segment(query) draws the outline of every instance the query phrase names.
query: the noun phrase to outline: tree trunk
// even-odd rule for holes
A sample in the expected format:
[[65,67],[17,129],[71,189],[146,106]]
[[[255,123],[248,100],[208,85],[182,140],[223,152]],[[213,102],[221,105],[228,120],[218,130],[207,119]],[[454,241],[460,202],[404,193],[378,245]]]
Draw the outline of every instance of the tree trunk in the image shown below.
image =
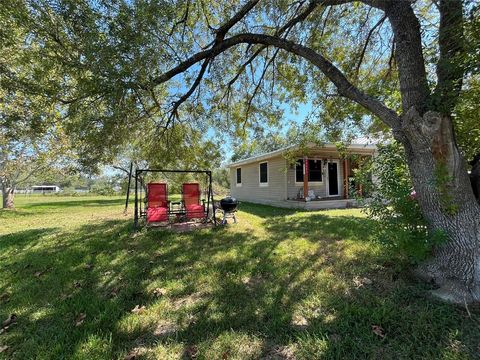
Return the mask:
[[14,192],[15,188],[13,187],[2,187],[2,193],[3,205],[3,209],[13,209],[14,207]]
[[433,281],[441,287],[433,293],[444,300],[460,304],[480,301],[480,207],[474,196],[464,160],[456,144],[451,118],[436,112],[427,112],[421,117],[413,108],[402,117],[402,127],[393,134],[405,147],[409,168],[422,212],[432,231],[439,231],[448,239],[434,249],[432,258],[418,269],[418,274],[425,279]]

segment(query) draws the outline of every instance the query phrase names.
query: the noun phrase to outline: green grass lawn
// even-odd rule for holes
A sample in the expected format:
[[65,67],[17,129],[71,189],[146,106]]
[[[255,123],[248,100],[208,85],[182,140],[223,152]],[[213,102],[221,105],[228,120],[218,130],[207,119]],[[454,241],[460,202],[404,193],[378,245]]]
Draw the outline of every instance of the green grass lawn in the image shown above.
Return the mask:
[[106,197],[16,197],[16,211],[0,211],[0,322],[12,314],[17,314],[17,322],[0,335],[0,357],[6,359],[124,359],[128,354],[147,359],[171,359],[186,358],[209,359],[366,359],[472,359],[480,356],[480,311],[470,307],[470,314],[464,309],[439,302],[428,297],[428,286],[417,282],[409,276],[404,260],[370,242],[375,223],[365,218],[359,210],[336,210],[317,212],[299,212],[243,203],[237,217],[240,224],[179,234],[155,230],[132,233],[132,216],[123,217],[123,199]]

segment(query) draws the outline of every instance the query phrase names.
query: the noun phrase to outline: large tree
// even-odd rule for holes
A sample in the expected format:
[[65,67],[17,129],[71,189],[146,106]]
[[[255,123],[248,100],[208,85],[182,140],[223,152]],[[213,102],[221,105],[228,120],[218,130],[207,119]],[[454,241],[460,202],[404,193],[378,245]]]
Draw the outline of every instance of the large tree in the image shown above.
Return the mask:
[[[476,14],[475,3],[459,0],[417,1],[397,0],[273,0],[269,1],[251,0],[240,3],[228,1],[104,1],[32,0],[15,2],[10,14],[29,30],[30,40],[41,43],[45,61],[61,65],[65,81],[58,89],[57,100],[64,104],[72,128],[87,133],[94,129],[106,144],[118,144],[118,131],[126,131],[143,119],[154,118],[159,128],[165,131],[180,124],[201,128],[213,126],[219,131],[241,137],[260,124],[267,126],[274,125],[282,113],[282,102],[294,103],[307,102],[318,107],[329,126],[341,120],[357,125],[370,114],[404,146],[411,175],[422,212],[430,227],[445,234],[449,241],[436,248],[430,261],[418,270],[421,275],[439,284],[436,294],[444,299],[460,303],[480,301],[480,208],[473,195],[464,159],[455,139],[454,112],[466,73],[464,37],[465,21],[475,21],[475,17],[465,19],[466,12]],[[478,43],[472,49],[478,53]]]

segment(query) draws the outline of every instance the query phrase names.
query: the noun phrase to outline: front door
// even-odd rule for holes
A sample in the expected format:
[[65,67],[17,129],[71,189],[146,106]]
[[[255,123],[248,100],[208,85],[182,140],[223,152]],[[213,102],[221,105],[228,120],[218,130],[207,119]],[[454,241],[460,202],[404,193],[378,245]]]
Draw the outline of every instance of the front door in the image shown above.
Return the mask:
[[339,194],[338,173],[338,163],[336,162],[329,162],[328,165],[328,195],[331,196],[338,196]]

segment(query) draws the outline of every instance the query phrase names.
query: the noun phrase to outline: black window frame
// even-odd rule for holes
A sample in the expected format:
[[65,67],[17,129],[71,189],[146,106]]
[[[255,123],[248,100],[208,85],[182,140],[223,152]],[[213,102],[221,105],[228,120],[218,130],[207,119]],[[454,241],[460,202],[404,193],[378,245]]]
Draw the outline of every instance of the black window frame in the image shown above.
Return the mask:
[[[237,168],[236,169],[236,185],[241,185],[242,183],[242,169],[243,168],[239,167]],[[240,182],[239,180],[240,177]]]
[[[268,171],[269,173],[268,166],[268,161],[263,162],[259,163],[259,184],[264,186],[268,185]],[[266,165],[265,166],[266,173],[264,174],[265,176],[266,181],[262,181],[262,165]]]

